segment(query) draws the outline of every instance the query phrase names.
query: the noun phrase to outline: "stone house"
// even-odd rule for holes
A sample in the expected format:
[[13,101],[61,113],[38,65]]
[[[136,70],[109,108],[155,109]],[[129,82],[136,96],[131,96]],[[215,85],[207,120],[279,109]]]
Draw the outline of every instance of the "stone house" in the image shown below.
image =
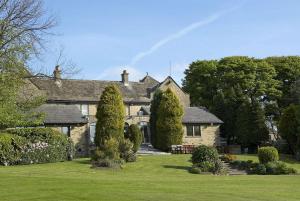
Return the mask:
[[205,109],[197,107],[190,107],[190,98],[170,76],[166,78],[163,82],[159,82],[147,74],[145,77],[138,82],[129,81],[129,75],[125,69],[121,75],[121,81],[80,80],[74,79],[61,79],[61,72],[58,66],[54,70],[54,77],[37,77],[29,79],[32,84],[31,88],[33,88],[46,96],[47,102],[38,109],[45,113],[45,126],[52,127],[71,137],[75,145],[78,157],[87,155],[95,134],[97,104],[104,89],[110,84],[114,84],[119,87],[123,97],[126,112],[125,122],[125,126],[132,124],[137,124],[140,128],[143,134],[143,143],[150,143],[151,139],[151,135],[149,125],[150,103],[154,93],[157,89],[164,90],[169,88],[176,94],[184,108],[184,115],[182,121],[184,125],[184,132],[183,143],[193,145],[203,144],[215,146],[220,144],[219,127],[222,121]]

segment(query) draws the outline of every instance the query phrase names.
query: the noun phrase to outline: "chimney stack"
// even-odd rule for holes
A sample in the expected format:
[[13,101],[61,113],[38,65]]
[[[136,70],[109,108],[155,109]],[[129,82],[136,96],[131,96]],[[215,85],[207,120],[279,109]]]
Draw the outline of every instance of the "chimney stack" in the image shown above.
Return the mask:
[[128,86],[129,84],[129,75],[128,77],[129,73],[128,74],[126,70],[123,70],[123,73],[121,74],[122,82],[125,86]]
[[57,65],[55,67],[55,71],[54,69],[53,73],[55,80],[60,79],[61,79],[61,72],[60,67],[61,66]]

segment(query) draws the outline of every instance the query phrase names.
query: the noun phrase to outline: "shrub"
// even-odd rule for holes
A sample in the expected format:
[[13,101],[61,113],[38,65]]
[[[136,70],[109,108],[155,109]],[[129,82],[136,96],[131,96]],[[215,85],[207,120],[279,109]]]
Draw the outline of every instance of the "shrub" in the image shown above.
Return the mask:
[[199,145],[201,146],[196,147],[193,152],[192,157],[192,163],[194,164],[198,164],[204,162],[210,162],[215,163],[218,159],[218,153],[216,149],[212,147],[210,147],[203,145]]
[[1,164],[6,166],[9,165],[14,165],[20,163],[22,160],[22,153],[23,151],[26,147],[28,143],[28,139],[27,141],[26,138],[21,137],[7,133],[1,133],[0,136],[0,162]]
[[274,162],[279,160],[279,157],[277,149],[274,147],[262,147],[258,149],[258,156],[260,163],[265,164],[269,162]]
[[223,160],[225,162],[230,162],[235,160],[238,158],[234,155],[230,154],[226,154],[221,156],[221,160]]
[[225,169],[221,160],[217,160],[214,165],[213,172],[215,174],[226,174],[227,172],[227,170]]
[[215,167],[215,163],[209,161],[205,161],[197,164],[194,164],[194,167],[197,167],[201,169],[201,172],[213,172],[213,171]]
[[73,144],[71,140],[61,133],[50,128],[23,128],[21,129],[10,129],[5,133],[0,134],[1,137],[0,142],[0,163],[4,165],[28,164],[37,163],[44,163],[62,161],[72,159],[74,152],[74,148]]
[[73,144],[70,138],[60,132],[55,130],[51,128],[23,128],[19,129],[10,129],[6,131],[9,133],[26,138],[29,142],[26,152],[22,160],[22,164],[37,163],[41,163],[54,162],[68,160],[73,158],[75,149]]
[[190,173],[195,174],[201,174],[201,169],[197,167],[191,167],[189,170]]
[[112,160],[116,160],[120,159],[119,145],[118,141],[114,138],[110,138],[110,139],[104,141],[104,144],[99,148],[103,153],[103,158],[111,159]]
[[266,173],[266,166],[264,164],[257,163],[253,164],[253,165],[249,172],[252,174],[265,175]]
[[297,173],[297,170],[296,169],[287,167],[286,163],[279,161],[275,161],[277,162],[270,162],[265,165],[266,166],[266,170],[267,174],[277,175],[282,174],[293,174]]
[[100,159],[94,160],[92,162],[92,167],[95,168],[100,167],[113,168],[117,169],[122,168],[123,162],[122,160],[112,160],[114,159],[102,158],[104,159],[98,158]]
[[121,140],[123,141],[119,143],[119,147],[120,157],[127,162],[132,162],[136,161],[136,156],[134,151],[133,150],[133,144],[130,140],[126,139],[125,140]]
[[124,160],[120,159],[119,145],[121,144],[114,138],[111,138],[103,141],[105,142],[99,147],[98,147],[93,151],[92,156],[92,167],[100,167],[117,168],[121,168],[122,163],[123,165],[123,161]]
[[133,125],[130,125],[128,132],[128,136],[129,140],[133,143],[133,151],[136,153],[140,147],[140,146],[142,142],[142,134],[139,128],[136,124],[131,124]]

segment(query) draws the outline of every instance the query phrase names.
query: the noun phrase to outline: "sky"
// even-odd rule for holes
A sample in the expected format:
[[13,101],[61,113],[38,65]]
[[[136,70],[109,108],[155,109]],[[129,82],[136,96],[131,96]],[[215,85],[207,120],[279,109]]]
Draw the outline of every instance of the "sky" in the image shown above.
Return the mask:
[[64,49],[64,57],[77,65],[82,71],[74,77],[80,79],[107,80],[120,80],[122,70],[127,69],[130,81],[137,81],[143,78],[147,73],[161,82],[170,74],[180,85],[184,75],[184,71],[194,60],[217,59],[228,56],[241,55],[260,58],[269,56],[300,55],[300,0],[294,0],[163,0],[55,0],[45,0],[45,8],[57,18],[58,24],[52,31],[54,35],[48,38],[45,51],[39,60],[33,63],[34,69],[43,68],[51,72],[56,64],[60,49]]

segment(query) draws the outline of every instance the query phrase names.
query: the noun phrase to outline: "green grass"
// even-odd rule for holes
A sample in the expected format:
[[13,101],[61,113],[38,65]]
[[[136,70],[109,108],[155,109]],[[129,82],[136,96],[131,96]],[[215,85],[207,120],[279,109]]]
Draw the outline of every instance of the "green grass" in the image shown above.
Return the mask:
[[[262,176],[248,175],[250,176],[228,176],[196,175],[188,173],[187,168],[191,165],[188,161],[190,157],[189,155],[174,155],[170,156],[147,156],[139,157],[138,162],[127,164],[124,170],[99,170],[91,169],[88,159],[81,159],[70,162],[46,164],[8,167],[0,167],[0,200],[18,201],[51,200],[59,201],[62,200],[116,200],[124,201],[145,200],[168,200],[177,201],[181,200],[222,201],[230,201],[234,200],[243,201],[260,201],[264,200],[275,201],[293,201],[300,200],[300,175]],[[300,164],[286,157],[285,159],[290,165],[295,167],[300,171]],[[256,156],[239,156],[239,158],[246,160],[251,159],[256,159]]]

